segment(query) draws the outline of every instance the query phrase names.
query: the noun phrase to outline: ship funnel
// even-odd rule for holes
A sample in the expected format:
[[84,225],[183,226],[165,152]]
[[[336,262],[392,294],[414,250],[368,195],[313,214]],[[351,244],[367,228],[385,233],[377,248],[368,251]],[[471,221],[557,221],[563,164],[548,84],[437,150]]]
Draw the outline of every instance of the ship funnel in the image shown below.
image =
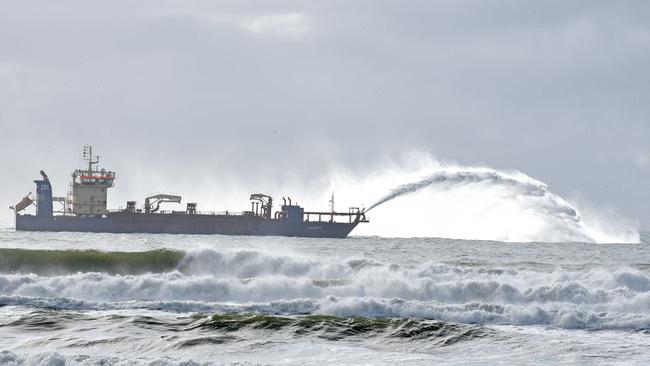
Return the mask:
[[40,173],[44,180],[35,180],[34,182],[36,185],[37,203],[37,207],[36,216],[41,217],[49,218],[53,216],[52,188],[47,175],[42,169]]
[[292,206],[292,202],[290,197],[287,197],[289,204],[289,206]]

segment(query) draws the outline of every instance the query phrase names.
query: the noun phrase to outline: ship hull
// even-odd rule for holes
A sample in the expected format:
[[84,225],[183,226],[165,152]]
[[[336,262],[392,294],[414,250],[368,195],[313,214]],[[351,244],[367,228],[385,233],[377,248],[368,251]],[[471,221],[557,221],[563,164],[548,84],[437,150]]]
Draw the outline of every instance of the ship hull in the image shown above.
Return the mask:
[[60,216],[42,217],[31,215],[16,215],[16,230],[23,231],[32,231],[118,233],[158,233],[181,234],[211,234],[234,235],[277,236],[328,238],[345,238],[358,225],[357,221],[346,223],[321,221],[311,222],[303,221],[291,222],[284,220],[266,219],[258,216],[234,215],[213,215],[176,213],[170,214],[118,212],[102,216]]

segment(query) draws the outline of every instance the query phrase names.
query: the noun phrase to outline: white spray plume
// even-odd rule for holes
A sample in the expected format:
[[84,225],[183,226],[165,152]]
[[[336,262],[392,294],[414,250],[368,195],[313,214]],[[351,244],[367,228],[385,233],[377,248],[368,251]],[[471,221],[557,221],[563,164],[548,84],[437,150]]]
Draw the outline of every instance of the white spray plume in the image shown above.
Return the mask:
[[356,182],[348,176],[339,176],[332,185],[341,202],[359,202],[359,198],[373,203],[365,212],[371,211],[370,224],[360,225],[353,233],[357,235],[375,235],[393,237],[432,237],[519,242],[580,242],[603,243],[636,243],[640,241],[639,232],[634,223],[624,220],[608,220],[603,218],[603,214],[590,207],[586,219],[579,207],[551,192],[546,184],[517,171],[501,171],[485,167],[469,167],[437,161],[428,155],[416,153],[398,164],[390,164],[384,169]]

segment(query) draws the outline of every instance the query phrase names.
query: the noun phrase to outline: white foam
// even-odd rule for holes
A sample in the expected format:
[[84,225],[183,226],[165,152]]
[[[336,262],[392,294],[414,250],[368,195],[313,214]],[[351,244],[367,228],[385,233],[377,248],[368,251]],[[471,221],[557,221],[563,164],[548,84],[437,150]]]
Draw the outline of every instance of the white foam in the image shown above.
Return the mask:
[[432,262],[410,267],[378,263],[361,259],[339,260],[315,259],[298,256],[278,255],[250,250],[217,251],[204,249],[189,254],[184,265],[201,267],[178,272],[136,275],[113,275],[102,273],[80,273],[50,277],[27,274],[0,274],[0,304],[75,309],[149,308],[183,312],[238,311],[255,311],[292,314],[319,313],[346,316],[410,316],[471,323],[508,324],[546,324],[568,328],[643,328],[650,325],[650,276],[634,268],[597,268],[547,271],[462,267]]
[[167,366],[198,366],[205,363],[197,363],[190,359],[164,357],[156,358],[147,358],[136,355],[129,355],[99,356],[68,354],[57,352],[14,353],[9,351],[0,351],[0,365],[7,366],[54,366],[77,365],[81,366],[100,365],[144,365]]
[[311,258],[297,255],[279,255],[265,251],[249,249],[222,250],[218,251],[207,248],[193,250],[188,252],[178,268],[184,273],[191,274],[211,274],[227,278],[249,278],[270,275],[282,275],[290,277],[306,276],[314,278],[336,278],[350,274],[354,265],[358,265],[359,259],[352,258],[348,263],[338,261],[328,262],[319,262]]

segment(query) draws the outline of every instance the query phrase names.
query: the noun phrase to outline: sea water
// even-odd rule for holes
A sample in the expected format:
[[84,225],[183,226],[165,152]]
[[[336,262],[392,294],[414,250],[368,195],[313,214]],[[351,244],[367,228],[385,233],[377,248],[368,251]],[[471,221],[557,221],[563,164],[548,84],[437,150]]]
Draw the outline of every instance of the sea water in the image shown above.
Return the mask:
[[48,233],[17,232],[7,229],[0,231],[0,365],[138,365],[253,364],[287,365],[302,364],[497,364],[650,364],[650,234],[642,231],[640,244],[546,243],[527,243],[427,238],[352,237],[347,239],[317,239],[270,237],[128,234]]

